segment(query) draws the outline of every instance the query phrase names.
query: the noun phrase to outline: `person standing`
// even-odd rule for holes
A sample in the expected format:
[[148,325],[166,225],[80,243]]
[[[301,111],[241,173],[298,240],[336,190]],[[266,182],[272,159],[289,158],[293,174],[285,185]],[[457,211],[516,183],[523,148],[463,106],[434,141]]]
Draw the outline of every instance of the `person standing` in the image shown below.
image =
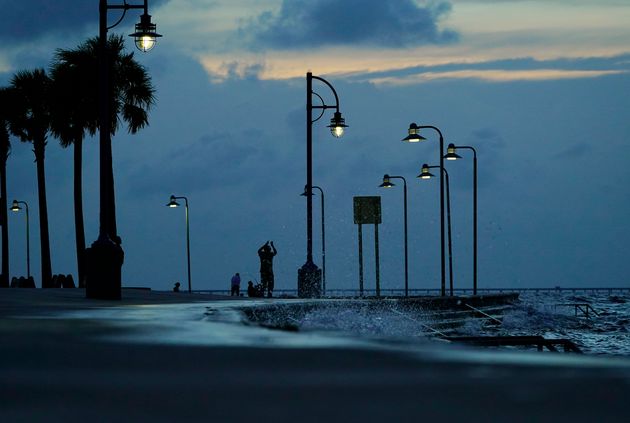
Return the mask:
[[240,296],[240,284],[241,280],[240,278],[240,274],[237,272],[231,279],[231,296]]
[[258,253],[260,260],[260,267],[261,283],[263,290],[263,296],[265,291],[267,291],[267,296],[271,298],[274,287],[273,261],[273,257],[278,253],[272,241],[267,241],[264,245],[259,248]]

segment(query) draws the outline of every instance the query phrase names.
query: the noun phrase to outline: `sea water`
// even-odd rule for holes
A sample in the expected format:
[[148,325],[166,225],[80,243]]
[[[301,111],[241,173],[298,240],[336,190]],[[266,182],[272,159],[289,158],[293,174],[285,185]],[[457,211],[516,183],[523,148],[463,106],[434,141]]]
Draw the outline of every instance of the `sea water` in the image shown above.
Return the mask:
[[[517,302],[503,311],[500,324],[491,324],[486,320],[470,317],[447,332],[448,336],[542,336],[549,339],[567,339],[573,342],[586,354],[621,356],[630,357],[630,295],[602,293],[575,294],[570,291],[523,292]],[[384,303],[382,307],[368,307],[359,302],[352,306],[323,305],[291,319],[299,331],[331,331],[352,336],[395,341],[423,341],[440,340],[441,332],[433,328],[439,327],[439,318],[429,313],[403,311],[397,307],[394,302]]]
[[[587,294],[576,294],[566,291],[521,293],[520,300],[512,309],[505,313],[501,325],[497,330],[499,335],[540,335],[546,338],[561,338],[570,339],[580,347],[584,353],[623,356],[630,356],[630,296],[626,294],[591,293]],[[480,335],[486,334],[491,331],[482,328],[477,330]],[[586,313],[588,304],[588,318]]]

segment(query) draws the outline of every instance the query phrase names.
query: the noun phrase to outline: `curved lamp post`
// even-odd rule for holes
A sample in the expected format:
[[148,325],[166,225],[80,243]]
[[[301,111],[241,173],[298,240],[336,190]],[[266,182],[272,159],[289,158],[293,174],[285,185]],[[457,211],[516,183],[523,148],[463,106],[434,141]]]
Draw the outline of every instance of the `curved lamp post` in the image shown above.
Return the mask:
[[[446,208],[447,212],[448,252],[449,268],[450,296],[453,296],[454,283],[453,282],[453,268],[452,251],[451,222],[450,193],[449,175],[446,169],[442,168],[445,178],[447,206]],[[429,172],[433,168],[438,168],[441,166],[430,166],[426,164],[423,164],[421,172],[417,177],[421,179],[429,179],[435,176]]]
[[188,199],[183,196],[179,196],[171,195],[169,203],[166,204],[166,206],[173,208],[179,207],[181,205],[175,200],[182,199],[185,201],[185,207],[186,229],[187,255],[187,260],[188,282],[188,292],[191,293],[191,276],[190,253],[190,249],[189,226],[189,212]]
[[[439,135],[439,168],[443,170],[444,168],[444,144],[442,132],[437,127],[429,125],[419,126],[415,123],[411,123],[408,130],[408,136],[402,139],[402,141],[414,143],[426,140],[427,139],[420,134],[420,129],[434,129]],[[445,227],[444,216],[444,183],[443,172],[440,172],[440,228],[441,250],[441,295],[446,296],[445,277],[445,240],[444,231]]]
[[27,276],[29,279],[31,275],[30,272],[30,244],[29,221],[29,210],[27,202],[14,200],[10,209],[10,210],[14,212],[19,212],[21,209],[20,204],[23,204],[25,206],[26,220],[26,247],[27,269]]
[[408,296],[408,245],[407,204],[407,186],[406,179],[402,176],[393,176],[386,174],[383,177],[382,185],[381,183],[378,187],[385,188],[390,188],[396,186],[391,181],[391,179],[400,179],[403,181],[404,193],[404,249],[405,283],[405,296]]
[[[326,291],[326,275],[325,252],[325,222],[324,193],[320,186],[312,186],[312,188],[320,191],[321,199],[321,226],[322,248],[322,294],[325,295]],[[307,196],[307,190],[305,185],[304,192],[300,196]]]
[[[342,136],[347,125],[339,110],[339,98],[333,86],[327,81],[321,77],[315,76],[309,71],[306,76],[307,83],[306,88],[307,103],[306,106],[306,125],[307,131],[306,144],[306,158],[307,178],[305,191],[307,200],[307,255],[305,264],[298,271],[298,297],[316,297],[320,296],[321,290],[321,271],[313,261],[312,254],[312,169],[312,125],[321,118],[327,109],[336,109],[328,127],[333,136],[338,138]],[[335,99],[335,105],[327,105],[319,94],[313,91],[313,80],[317,80],[322,82],[329,87],[333,94]],[[313,109],[321,110],[320,116],[313,120]],[[318,97],[322,104],[320,105],[313,105],[313,96]]]
[[473,295],[477,295],[477,254],[478,250],[477,223],[477,151],[471,146],[457,146],[451,143],[447,148],[447,154],[443,157],[448,160],[457,160],[462,158],[456,152],[457,149],[467,149],[473,151]]
[[[110,80],[107,58],[107,32],[122,22],[128,10],[133,9],[142,9],[143,13],[140,18],[140,22],[135,26],[135,32],[129,36],[134,37],[136,46],[142,51],[148,51],[154,46],[157,38],[162,36],[156,32],[156,25],[151,22],[151,18],[148,12],[148,0],[144,0],[142,4],[128,4],[126,0],[121,4],[108,4],[107,0],[99,0],[99,154],[100,206],[99,237],[91,246],[86,258],[89,264],[87,268],[86,296],[90,298],[111,299],[121,299],[121,271],[124,255],[117,232],[116,225],[112,160],[110,94],[108,89]],[[121,10],[122,14],[112,26],[107,26],[107,14],[109,10]]]

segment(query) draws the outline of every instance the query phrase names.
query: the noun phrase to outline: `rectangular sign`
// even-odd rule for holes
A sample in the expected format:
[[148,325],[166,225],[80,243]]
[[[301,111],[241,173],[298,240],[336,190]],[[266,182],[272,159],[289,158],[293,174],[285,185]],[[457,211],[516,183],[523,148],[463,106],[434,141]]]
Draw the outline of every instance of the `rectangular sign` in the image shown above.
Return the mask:
[[381,196],[353,196],[354,214],[354,224],[381,224]]

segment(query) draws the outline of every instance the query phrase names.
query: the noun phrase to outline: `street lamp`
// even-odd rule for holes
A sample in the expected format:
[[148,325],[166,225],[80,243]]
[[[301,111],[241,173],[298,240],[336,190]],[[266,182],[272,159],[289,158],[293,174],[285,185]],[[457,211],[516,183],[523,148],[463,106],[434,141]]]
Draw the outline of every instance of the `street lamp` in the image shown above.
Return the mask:
[[[136,46],[143,51],[148,51],[154,46],[156,38],[162,36],[155,32],[157,26],[151,22],[151,18],[148,12],[148,0],[144,0],[142,5],[138,4],[129,4],[124,0],[122,4],[108,4],[107,0],[99,0],[99,154],[100,206],[99,237],[86,252],[87,267],[86,284],[86,297],[104,299],[121,299],[121,271],[124,255],[116,228],[113,170],[112,164],[111,129],[111,120],[109,84],[110,80],[108,63],[107,36],[108,30],[117,26],[124,18],[129,9],[141,9],[145,12],[141,15],[140,23],[135,26],[136,32],[130,35],[135,38]],[[107,26],[107,14],[109,10],[122,10],[122,16],[111,26]]]
[[477,151],[471,146],[457,146],[451,143],[447,146],[447,154],[443,157],[448,160],[457,160],[462,158],[456,152],[457,149],[467,149],[473,151],[473,295],[477,295],[477,254],[478,250],[477,223]]
[[[411,123],[408,130],[408,136],[402,139],[402,141],[414,143],[426,140],[427,139],[420,134],[420,129],[434,129],[439,135],[439,168],[444,170],[443,156],[444,152],[443,137],[442,133],[439,128],[430,125],[424,126],[419,126],[415,123]],[[445,230],[444,213],[444,183],[443,172],[440,172],[440,218],[441,252],[441,295],[445,296],[445,245],[444,228]]]
[[[450,296],[453,296],[453,271],[452,248],[451,225],[450,191],[449,175],[446,168],[442,168],[445,178],[446,191],[447,205],[446,210],[447,208],[448,246],[449,271],[450,291]],[[430,166],[426,164],[423,164],[421,172],[417,177],[421,179],[430,179],[435,176],[430,173],[429,169],[434,168],[438,168],[441,166]]]
[[21,209],[20,204],[23,204],[25,206],[26,220],[26,246],[27,268],[27,278],[30,278],[31,274],[30,273],[30,244],[29,221],[29,210],[27,202],[14,200],[10,209],[10,210],[14,212],[19,212]]
[[[332,135],[338,138],[342,136],[347,125],[339,110],[339,98],[334,88],[329,82],[322,78],[317,76],[313,76],[309,71],[306,76],[307,83],[306,88],[307,103],[306,104],[306,125],[307,129],[306,144],[306,158],[307,178],[305,191],[307,200],[307,255],[305,264],[298,271],[298,297],[316,297],[320,296],[321,290],[321,271],[313,261],[312,252],[312,153],[312,129],[313,123],[319,120],[324,114],[327,109],[336,109],[328,127],[331,131]],[[314,79],[322,82],[329,87],[333,94],[335,99],[335,105],[327,105],[319,94],[313,91],[312,85]],[[317,118],[313,120],[313,109],[318,109],[322,111]],[[318,97],[322,105],[313,105],[313,96]]]
[[190,248],[189,225],[189,212],[188,199],[183,196],[177,196],[171,195],[169,203],[166,204],[166,206],[173,208],[179,207],[181,205],[175,200],[179,199],[183,199],[185,202],[185,207],[186,229],[187,251],[187,259],[188,281],[188,292],[191,293],[191,276],[190,253]]
[[393,176],[386,174],[383,177],[383,182],[378,187],[385,188],[390,188],[396,186],[391,181],[391,179],[402,179],[404,188],[404,247],[405,279],[405,296],[408,296],[408,246],[407,213],[407,188],[406,179],[402,176]]
[[157,38],[162,36],[156,32],[156,24],[151,23],[151,17],[148,13],[148,5],[146,0],[144,6],[145,10],[143,15],[141,15],[139,23],[135,25],[135,32],[129,36],[134,37],[136,47],[141,51],[146,52],[152,49],[157,41]]
[[[320,191],[321,199],[321,219],[322,253],[322,292],[324,296],[326,292],[326,275],[325,252],[325,228],[324,197],[324,193],[322,189],[318,186],[312,186],[313,189],[317,189]],[[306,187],[305,185],[304,192],[300,196],[308,196]]]

